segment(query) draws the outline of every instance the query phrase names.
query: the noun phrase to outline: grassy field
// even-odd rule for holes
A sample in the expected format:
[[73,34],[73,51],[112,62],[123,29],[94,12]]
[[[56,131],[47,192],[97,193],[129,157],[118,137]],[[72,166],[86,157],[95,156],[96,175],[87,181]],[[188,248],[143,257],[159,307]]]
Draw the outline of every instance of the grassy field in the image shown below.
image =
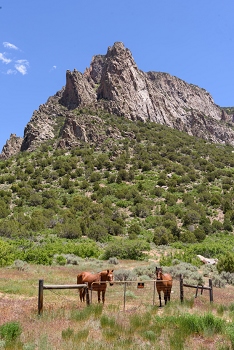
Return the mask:
[[77,290],[44,290],[44,308],[42,316],[38,316],[38,279],[44,279],[44,284],[75,284],[77,273],[83,270],[96,271],[113,267],[116,271],[123,268],[132,269],[137,266],[146,266],[148,262],[122,261],[115,267],[101,260],[99,266],[91,260],[86,260],[79,266],[52,266],[28,265],[24,269],[10,268],[0,268],[0,308],[1,312],[0,323],[0,349],[44,350],[54,349],[161,349],[234,349],[234,287],[214,288],[214,303],[210,304],[208,290],[194,299],[195,289],[184,288],[184,304],[179,303],[179,281],[174,280],[171,301],[167,306],[159,307],[158,295],[154,295],[153,283],[146,280],[144,289],[138,289],[136,282],[128,283],[126,291],[126,301],[124,306],[124,284],[116,283],[113,287],[107,286],[106,301],[104,306],[97,304],[97,294],[93,293],[91,306],[87,307],[79,301]]

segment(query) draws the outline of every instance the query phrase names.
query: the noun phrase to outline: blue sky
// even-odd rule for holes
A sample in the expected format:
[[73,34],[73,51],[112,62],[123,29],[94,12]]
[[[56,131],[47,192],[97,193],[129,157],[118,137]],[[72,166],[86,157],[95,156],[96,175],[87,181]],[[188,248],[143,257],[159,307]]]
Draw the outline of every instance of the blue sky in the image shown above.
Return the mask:
[[0,70],[0,118],[1,122],[0,141],[0,151],[12,132],[23,137],[24,128],[36,109],[65,85],[66,70],[76,69],[82,73],[90,64],[93,55],[106,53],[108,46],[112,46],[117,41],[121,41],[131,51],[139,69],[146,71],[157,71],[166,72],[206,89],[212,96],[216,104],[223,106],[234,106],[234,1],[230,0],[115,0],[70,0],[66,1],[56,0],[0,0]]

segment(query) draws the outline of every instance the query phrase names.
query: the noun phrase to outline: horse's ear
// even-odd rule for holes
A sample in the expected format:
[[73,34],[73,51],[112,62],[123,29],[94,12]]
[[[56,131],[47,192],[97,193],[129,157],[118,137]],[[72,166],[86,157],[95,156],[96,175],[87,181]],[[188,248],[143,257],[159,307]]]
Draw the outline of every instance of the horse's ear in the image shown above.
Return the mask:
[[107,271],[108,275],[109,273],[109,268]]

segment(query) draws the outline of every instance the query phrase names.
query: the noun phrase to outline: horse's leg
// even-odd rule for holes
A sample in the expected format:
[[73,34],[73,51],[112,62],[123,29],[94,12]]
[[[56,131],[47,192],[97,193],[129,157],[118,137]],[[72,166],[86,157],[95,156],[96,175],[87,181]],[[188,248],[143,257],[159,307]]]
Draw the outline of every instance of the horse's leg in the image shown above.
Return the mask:
[[167,300],[170,301],[170,289],[168,289],[167,294]]
[[170,301],[171,287],[168,291],[168,301]]
[[80,296],[80,300],[82,303],[83,300],[82,298],[83,294],[82,296],[83,290],[81,289],[79,290]]
[[83,289],[82,292],[82,300],[85,301],[85,289]]
[[98,292],[98,302],[99,304],[101,299],[100,296],[100,290],[96,291]]
[[105,299],[105,290],[103,290],[102,293],[102,301],[104,305]]
[[165,289],[164,294],[165,306],[167,303],[167,289]]
[[158,292],[159,297],[160,307],[162,306],[161,299],[161,292]]

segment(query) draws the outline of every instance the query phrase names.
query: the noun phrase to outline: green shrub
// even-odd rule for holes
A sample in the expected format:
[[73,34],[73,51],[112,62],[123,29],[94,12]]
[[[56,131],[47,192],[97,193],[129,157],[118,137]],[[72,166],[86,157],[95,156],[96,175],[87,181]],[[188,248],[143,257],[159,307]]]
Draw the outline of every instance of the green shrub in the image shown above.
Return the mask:
[[223,271],[227,272],[234,273],[234,254],[229,252],[228,251],[225,255],[221,256],[217,264],[217,269],[220,274]]
[[145,277],[147,276],[149,278],[154,279],[155,277],[156,264],[152,263],[154,264],[146,265],[148,266],[136,267],[133,270],[133,272],[139,277]]
[[63,339],[67,339],[71,338],[74,334],[74,330],[69,327],[67,328],[68,329],[62,330],[62,337]]
[[101,219],[99,219],[99,220],[95,222],[91,222],[87,230],[87,236],[91,239],[96,240],[94,241],[104,242],[108,240],[108,231],[104,221]]
[[142,334],[143,337],[147,340],[151,342],[155,342],[157,339],[157,335],[154,331],[150,330],[146,330],[148,331],[144,331]]
[[119,263],[118,259],[115,257],[110,257],[108,261],[109,265],[110,264],[118,265]]
[[75,333],[74,337],[74,341],[78,343],[80,342],[84,342],[88,336],[89,334],[89,329],[82,329]]
[[82,231],[79,222],[76,220],[72,220],[62,224],[58,224],[55,229],[55,231],[59,237],[71,239],[74,239],[81,238],[82,234]]
[[234,273],[226,272],[227,271],[222,271],[220,275],[221,279],[227,283],[227,284],[234,285]]
[[165,245],[169,244],[169,243],[174,241],[173,235],[170,232],[166,227],[162,226],[159,226],[155,228],[154,233],[153,242],[157,245]]
[[199,223],[201,217],[199,213],[197,211],[193,210],[188,210],[185,215],[183,221],[184,221],[184,225],[188,226],[187,225]]
[[205,239],[206,235],[204,231],[205,230],[203,230],[200,228],[196,228],[193,233],[194,233],[195,236],[197,241],[200,242],[201,242]]
[[15,254],[14,256],[15,251],[14,247],[8,243],[0,239],[0,265],[1,267],[9,265],[11,265],[15,259]]
[[0,337],[5,340],[8,341],[13,341],[15,340],[21,335],[22,331],[21,326],[19,322],[9,322],[0,326]]
[[6,218],[10,213],[9,207],[4,200],[0,200],[0,219],[2,218]]
[[115,270],[114,275],[115,280],[118,281],[133,281],[137,280],[137,276],[135,272],[131,270],[123,269],[118,269],[120,270]]
[[132,223],[128,229],[128,234],[130,239],[135,239],[137,238],[137,234],[138,236],[141,232],[141,228],[139,224],[137,223],[133,223],[133,225]]
[[65,265],[67,261],[65,257],[61,255],[58,255],[56,258],[56,263],[59,265]]
[[181,232],[179,238],[181,242],[186,243],[195,243],[197,241],[196,238],[195,234],[192,232],[188,230]]
[[91,240],[87,239],[86,238],[83,242],[77,243],[77,244],[73,246],[73,253],[78,256],[82,258],[90,257],[94,258],[98,258],[102,251],[102,250],[97,244],[97,243]]
[[146,256],[146,255],[143,251],[151,249],[148,243],[142,240],[130,240],[120,239],[122,240],[117,240],[108,244],[105,249],[105,251],[103,255],[103,259],[108,260],[110,257],[115,256],[119,259],[143,260]]
[[24,226],[20,224],[21,223],[17,221],[12,217],[10,217],[10,218],[6,220],[0,221],[0,236],[10,238],[15,238],[20,236],[24,228]]
[[107,316],[108,315],[101,315],[100,322],[101,327],[103,328],[107,327],[111,327],[111,328],[115,327],[116,323],[116,322],[115,318]]
[[43,265],[51,265],[52,263],[52,252],[51,252],[45,248],[40,248],[36,247],[34,248],[28,249],[22,256],[25,261],[29,263]]

